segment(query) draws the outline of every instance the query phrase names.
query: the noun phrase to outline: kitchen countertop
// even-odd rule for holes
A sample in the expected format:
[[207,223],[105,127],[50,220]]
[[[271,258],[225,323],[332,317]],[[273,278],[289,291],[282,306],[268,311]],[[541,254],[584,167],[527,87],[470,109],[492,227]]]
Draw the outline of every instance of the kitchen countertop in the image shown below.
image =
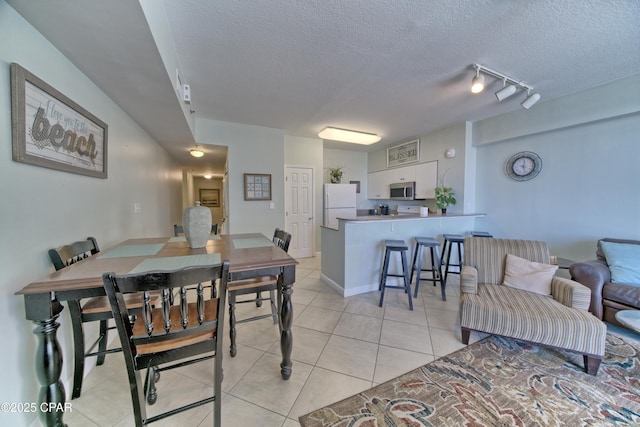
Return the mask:
[[483,213],[459,214],[453,213],[449,213],[445,215],[437,214],[432,214],[425,216],[407,214],[399,215],[395,214],[387,215],[368,215],[358,216],[354,218],[338,218],[345,221],[352,222],[386,221],[409,220],[436,219],[458,218],[463,217],[479,217],[487,215]]

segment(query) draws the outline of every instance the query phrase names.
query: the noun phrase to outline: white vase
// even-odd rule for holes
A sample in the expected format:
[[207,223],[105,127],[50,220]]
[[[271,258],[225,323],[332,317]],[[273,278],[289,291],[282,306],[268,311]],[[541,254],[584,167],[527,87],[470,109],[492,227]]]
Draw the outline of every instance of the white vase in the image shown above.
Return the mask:
[[210,208],[201,206],[198,200],[193,207],[187,207],[183,214],[183,228],[186,239],[191,248],[203,248],[205,247],[210,236],[212,223],[212,218]]

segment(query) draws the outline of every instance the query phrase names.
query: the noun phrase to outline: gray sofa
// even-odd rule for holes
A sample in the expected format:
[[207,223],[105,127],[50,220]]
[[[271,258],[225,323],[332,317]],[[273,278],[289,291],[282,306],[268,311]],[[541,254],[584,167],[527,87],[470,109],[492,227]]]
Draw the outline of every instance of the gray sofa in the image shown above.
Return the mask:
[[598,240],[596,251],[596,259],[572,264],[569,269],[572,279],[586,286],[591,289],[591,299],[589,311],[601,320],[620,326],[614,315],[621,310],[636,309],[640,310],[640,286],[632,284],[616,283],[611,283],[611,273],[601,246],[602,241],[608,242],[634,244],[640,245],[640,241],[608,238]]

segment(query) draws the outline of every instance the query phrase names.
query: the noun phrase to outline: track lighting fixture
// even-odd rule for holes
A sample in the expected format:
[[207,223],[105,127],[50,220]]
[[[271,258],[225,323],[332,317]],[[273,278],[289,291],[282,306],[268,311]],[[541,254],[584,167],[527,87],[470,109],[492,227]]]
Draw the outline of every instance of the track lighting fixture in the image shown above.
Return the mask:
[[517,85],[511,84],[507,85],[506,82],[506,78],[503,82],[503,88],[496,92],[495,94],[499,102],[511,96],[515,93],[517,89]]
[[484,76],[485,74],[503,81],[503,88],[497,91],[495,95],[498,101],[502,101],[510,97],[516,93],[519,88],[527,92],[527,97],[521,104],[525,109],[529,109],[540,100],[540,93],[532,93],[533,89],[532,87],[521,81],[515,79],[497,71],[488,68],[479,64],[473,64],[476,73],[472,80],[471,92],[478,93],[484,89]]
[[530,94],[531,90],[527,91],[528,96],[521,104],[522,108],[528,109],[530,108],[540,100],[540,94],[538,93],[534,93]]
[[485,80],[484,75],[480,75],[480,71],[477,67],[476,72],[476,76],[473,78],[471,88],[471,92],[474,93],[480,93],[484,88],[484,82]]

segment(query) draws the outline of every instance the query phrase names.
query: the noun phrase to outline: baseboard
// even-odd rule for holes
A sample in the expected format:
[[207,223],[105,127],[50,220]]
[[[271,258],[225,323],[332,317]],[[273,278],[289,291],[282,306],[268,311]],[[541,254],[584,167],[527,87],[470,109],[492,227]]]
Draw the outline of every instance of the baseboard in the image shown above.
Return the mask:
[[348,297],[361,294],[377,291],[379,286],[378,283],[365,285],[362,286],[345,289],[340,285],[336,282],[327,276],[322,273],[320,275],[320,279],[330,287],[344,297]]

